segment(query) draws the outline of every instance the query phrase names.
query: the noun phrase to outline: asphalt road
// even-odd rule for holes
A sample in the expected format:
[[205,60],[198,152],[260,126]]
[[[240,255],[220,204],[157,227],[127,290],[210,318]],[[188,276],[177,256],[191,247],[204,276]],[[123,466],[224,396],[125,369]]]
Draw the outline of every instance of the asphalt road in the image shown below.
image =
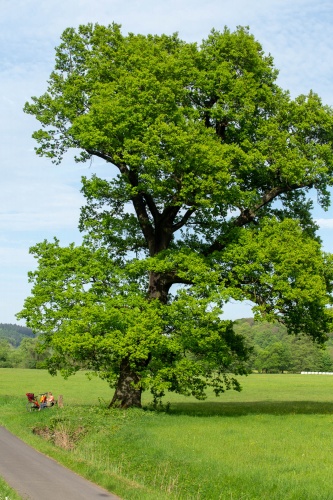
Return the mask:
[[32,500],[95,500],[102,500],[106,499],[115,500],[120,500],[118,497],[85,479],[64,467],[52,459],[40,453],[19,439],[4,428],[0,426],[0,475],[22,498]]

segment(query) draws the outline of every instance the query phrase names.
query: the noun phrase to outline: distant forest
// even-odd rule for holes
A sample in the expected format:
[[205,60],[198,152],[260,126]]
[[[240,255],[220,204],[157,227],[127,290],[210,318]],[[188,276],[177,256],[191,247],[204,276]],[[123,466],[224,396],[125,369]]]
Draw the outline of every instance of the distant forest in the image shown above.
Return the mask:
[[256,322],[251,318],[247,319],[242,319],[235,322],[235,331],[245,337],[248,345],[252,351],[248,364],[249,369],[261,373],[281,373],[285,372],[294,373],[298,373],[302,371],[333,371],[333,334],[330,334],[328,340],[324,346],[320,346],[312,341],[307,335],[289,335],[286,329],[283,325],[278,323]]
[[[256,322],[251,318],[236,320],[234,327],[237,333],[245,337],[247,344],[251,351],[248,363],[248,370],[261,373],[298,373],[302,371],[333,371],[333,334],[330,335],[328,341],[324,347],[320,347],[308,337],[304,335],[293,336],[288,334],[285,327],[279,323]],[[29,328],[17,325],[0,323],[0,368],[12,368],[16,367],[25,368],[47,368],[46,362],[49,352],[40,352],[39,346],[40,340]]]
[[33,338],[35,336],[30,328],[25,327],[14,324],[0,323],[0,340],[3,339],[7,340],[13,347],[18,347],[20,344],[23,338],[28,337]]

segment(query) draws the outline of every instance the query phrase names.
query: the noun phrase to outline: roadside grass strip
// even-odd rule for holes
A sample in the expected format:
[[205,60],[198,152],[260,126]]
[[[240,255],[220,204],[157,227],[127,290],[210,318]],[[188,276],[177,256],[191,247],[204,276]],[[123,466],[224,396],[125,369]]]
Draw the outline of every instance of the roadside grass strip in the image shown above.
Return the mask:
[[21,496],[20,496],[6,483],[2,477],[0,477],[0,500],[21,500]]

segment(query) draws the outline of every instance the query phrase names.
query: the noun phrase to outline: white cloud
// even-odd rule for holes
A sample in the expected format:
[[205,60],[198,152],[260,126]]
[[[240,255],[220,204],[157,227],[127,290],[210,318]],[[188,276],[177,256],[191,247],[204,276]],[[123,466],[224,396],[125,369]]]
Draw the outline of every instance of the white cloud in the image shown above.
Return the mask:
[[319,218],[314,221],[319,225],[320,228],[325,229],[333,229],[333,218]]
[[24,231],[53,228],[54,229],[63,229],[77,226],[80,211],[80,207],[83,203],[83,199],[77,189],[72,188],[66,185],[54,184],[50,186],[46,184],[31,184],[22,182],[17,185],[13,184],[4,184],[4,194],[0,200],[0,229],[4,231]]
[[0,259],[2,268],[2,274],[10,274],[18,268],[18,264],[23,267],[31,266],[34,261],[33,257],[29,254],[29,250],[26,248],[20,248],[16,245],[14,246],[0,247]]

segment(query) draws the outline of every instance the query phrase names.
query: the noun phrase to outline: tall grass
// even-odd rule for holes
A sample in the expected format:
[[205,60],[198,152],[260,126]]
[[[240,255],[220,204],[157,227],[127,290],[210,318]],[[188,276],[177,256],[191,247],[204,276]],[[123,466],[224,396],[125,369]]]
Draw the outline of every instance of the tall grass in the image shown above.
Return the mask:
[[[60,378],[52,378],[43,371],[1,369],[0,374],[0,422],[32,445],[125,499],[145,499],[256,500],[332,500],[333,496],[333,404],[332,400],[333,376],[273,375],[251,375],[243,380],[243,393],[228,392],[219,399],[212,396],[203,402],[168,394],[171,405],[168,413],[139,410],[121,411],[107,409],[103,401],[109,401],[111,394],[106,384],[98,379],[88,380],[82,372],[67,381]],[[65,405],[63,410],[55,408],[33,413],[25,412],[25,392],[51,390],[56,396],[63,393]],[[32,433],[32,429],[45,437]]]
[[9,487],[7,483],[0,476],[0,500],[20,500],[21,498],[13,489]]

